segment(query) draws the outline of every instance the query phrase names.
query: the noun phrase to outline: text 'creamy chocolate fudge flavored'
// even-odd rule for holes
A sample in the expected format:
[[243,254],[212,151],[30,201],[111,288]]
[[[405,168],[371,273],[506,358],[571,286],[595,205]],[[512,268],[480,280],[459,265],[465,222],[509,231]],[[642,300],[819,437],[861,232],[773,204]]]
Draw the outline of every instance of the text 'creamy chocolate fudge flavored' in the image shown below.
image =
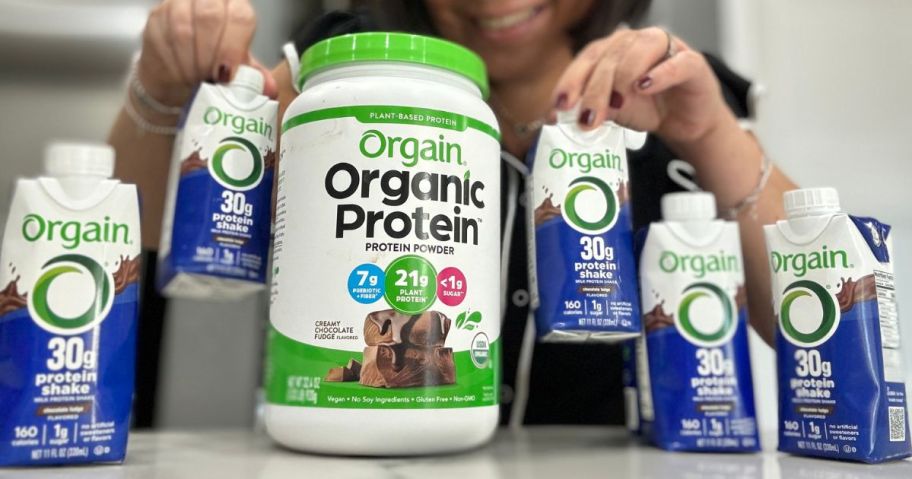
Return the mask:
[[899,320],[895,302],[891,227],[871,218],[851,216],[841,212],[837,192],[831,188],[812,188],[786,192],[783,196],[787,219],[764,227],[772,272],[773,307],[779,319],[776,339],[779,386],[779,450],[790,453],[875,463],[912,455],[900,344]]
[[641,146],[644,136],[609,122],[588,133],[577,128],[575,118],[559,118],[557,124],[543,126],[535,150],[530,152],[531,174],[528,179],[529,225],[530,288],[538,335],[543,341],[582,341],[591,340],[612,341],[637,336],[641,332],[629,191],[629,171],[627,165],[627,136],[637,149]]
[[500,355],[499,278],[500,217],[499,134],[495,117],[483,100],[488,90],[483,60],[461,46],[437,39],[407,34],[365,33],[330,38],[309,48],[301,57],[302,94],[289,106],[283,121],[274,250],[274,265],[266,373],[266,425],[271,436],[280,443],[296,449],[347,455],[413,455],[465,449],[485,442],[497,426]]
[[744,269],[738,223],[717,219],[714,195],[704,192],[667,193],[661,200],[663,221],[653,223],[638,236],[641,303],[645,336],[637,339],[636,358],[642,379],[636,382],[642,411],[642,431],[657,447],[677,451],[719,451],[742,452],[759,450],[759,444],[748,343],[748,327]]
[[264,81],[262,73],[253,67],[240,65],[231,83],[223,85],[202,83],[181,119],[180,131],[175,139],[160,244],[157,285],[164,296],[216,299],[235,299],[264,289],[267,276],[275,154],[277,103],[262,94]]
[[0,465],[20,466],[122,461],[125,457],[133,390],[141,246],[137,188],[111,178],[114,167],[114,151],[107,145],[56,143],[47,148],[44,177],[17,181],[0,253],[0,402]]

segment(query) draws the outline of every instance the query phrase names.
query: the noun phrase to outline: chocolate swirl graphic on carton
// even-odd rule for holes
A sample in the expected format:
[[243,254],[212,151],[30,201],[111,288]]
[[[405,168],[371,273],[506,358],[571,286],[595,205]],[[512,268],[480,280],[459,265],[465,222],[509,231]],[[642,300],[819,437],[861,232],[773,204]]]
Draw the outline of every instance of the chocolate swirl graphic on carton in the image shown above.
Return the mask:
[[643,322],[647,333],[668,327],[674,326],[674,319],[673,315],[666,313],[663,308],[664,304],[664,300],[656,305],[652,310],[643,315]]
[[[18,289],[18,282],[22,275],[17,275],[14,279],[10,281],[4,289],[0,291],[0,315],[4,315],[12,311],[23,308],[27,306],[27,298],[25,293],[20,293]],[[11,271],[15,274],[15,268]]]
[[739,285],[736,290],[735,299],[735,304],[737,309],[739,310],[744,307],[748,306],[746,287],[743,285]]
[[619,184],[617,192],[616,191],[619,206],[623,205],[629,201],[629,182],[625,181],[621,181]]
[[190,155],[180,162],[180,176],[184,176],[194,171],[207,168],[207,160],[202,158],[200,155],[200,151],[198,148]]
[[535,225],[537,226],[549,220],[562,214],[560,206],[555,206],[553,203],[553,193],[546,198],[542,202],[539,206],[535,208],[533,216]]
[[129,284],[138,283],[142,266],[141,257],[137,256],[132,259],[127,256],[120,256],[118,263],[118,269],[113,273],[113,277],[115,290],[115,294],[120,294]]
[[877,295],[875,279],[873,274],[860,277],[856,282],[849,278],[842,278],[840,285],[839,283],[840,291],[835,295],[842,313],[846,312],[852,309],[855,304],[866,301],[876,299]]
[[266,153],[263,158],[264,164],[264,169],[268,170],[276,167],[276,154],[275,150],[270,149]]

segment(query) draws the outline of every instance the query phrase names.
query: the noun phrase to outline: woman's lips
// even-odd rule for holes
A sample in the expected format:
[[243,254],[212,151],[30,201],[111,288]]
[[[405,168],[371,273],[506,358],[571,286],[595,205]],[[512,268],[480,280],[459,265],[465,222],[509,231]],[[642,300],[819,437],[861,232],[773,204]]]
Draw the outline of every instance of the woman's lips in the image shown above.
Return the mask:
[[536,27],[544,17],[543,13],[545,13],[548,8],[546,4],[542,4],[525,8],[507,14],[478,17],[476,23],[483,36],[495,41],[504,41],[515,40]]

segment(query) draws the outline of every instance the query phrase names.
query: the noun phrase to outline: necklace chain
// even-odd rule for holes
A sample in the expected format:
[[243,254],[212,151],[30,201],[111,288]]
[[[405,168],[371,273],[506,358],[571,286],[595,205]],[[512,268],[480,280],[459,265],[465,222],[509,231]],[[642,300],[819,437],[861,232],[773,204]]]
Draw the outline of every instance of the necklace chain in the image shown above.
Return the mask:
[[514,116],[499,99],[496,95],[492,93],[489,99],[489,104],[502,119],[506,121],[514,132],[519,138],[524,139],[538,132],[545,123],[545,117],[542,116],[531,121],[525,122],[517,120]]

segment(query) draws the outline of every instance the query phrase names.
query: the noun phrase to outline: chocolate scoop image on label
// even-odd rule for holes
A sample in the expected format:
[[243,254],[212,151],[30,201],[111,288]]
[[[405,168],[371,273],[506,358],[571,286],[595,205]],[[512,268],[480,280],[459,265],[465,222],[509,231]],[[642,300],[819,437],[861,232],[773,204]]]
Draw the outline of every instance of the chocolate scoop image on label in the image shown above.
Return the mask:
[[443,347],[451,324],[450,319],[440,312],[428,311],[420,314],[408,315],[390,309],[369,313],[364,324],[364,339],[366,344],[363,367],[359,366],[356,372],[342,368],[332,368],[326,378],[351,377],[365,386],[391,388],[430,386],[455,383],[456,375],[452,349]]
[[362,365],[358,360],[351,359],[345,366],[335,367],[330,369],[324,379],[324,381],[333,382],[356,382],[360,380]]
[[401,344],[420,346],[443,346],[450,328],[451,320],[441,313],[436,311],[429,311],[415,315],[407,315],[391,309],[370,313],[365,321],[364,330],[364,339],[367,346]]
[[364,353],[364,362],[360,381],[362,385],[374,387],[397,388],[435,386],[455,383],[455,368],[453,360],[452,349],[439,347],[431,348],[380,345],[366,347]]

